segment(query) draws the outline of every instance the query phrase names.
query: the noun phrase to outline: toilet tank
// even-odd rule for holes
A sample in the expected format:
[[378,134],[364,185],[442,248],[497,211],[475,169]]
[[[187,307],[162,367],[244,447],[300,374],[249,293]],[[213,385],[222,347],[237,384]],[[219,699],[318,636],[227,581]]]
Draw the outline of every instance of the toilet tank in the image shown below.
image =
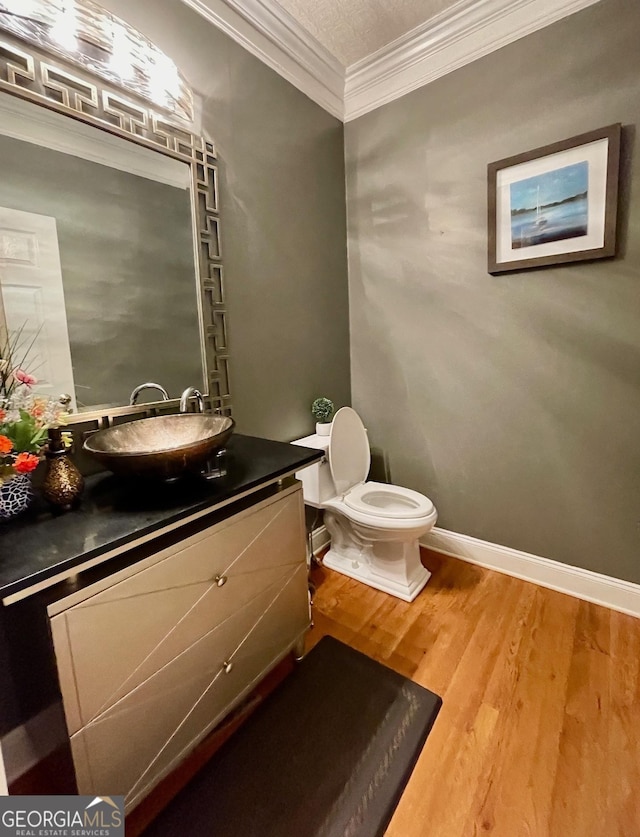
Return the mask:
[[319,508],[328,500],[335,496],[335,490],[328,461],[328,455],[329,437],[313,434],[303,438],[295,440],[290,444],[323,450],[325,455],[323,459],[297,472],[295,476],[302,482],[304,500],[305,504]]

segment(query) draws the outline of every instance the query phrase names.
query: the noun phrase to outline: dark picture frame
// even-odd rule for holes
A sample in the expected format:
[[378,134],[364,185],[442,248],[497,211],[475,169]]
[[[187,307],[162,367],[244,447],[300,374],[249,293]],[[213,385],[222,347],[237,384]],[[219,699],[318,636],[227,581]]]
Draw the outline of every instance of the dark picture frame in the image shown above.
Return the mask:
[[488,272],[492,274],[615,256],[621,131],[621,123],[611,125],[488,164]]

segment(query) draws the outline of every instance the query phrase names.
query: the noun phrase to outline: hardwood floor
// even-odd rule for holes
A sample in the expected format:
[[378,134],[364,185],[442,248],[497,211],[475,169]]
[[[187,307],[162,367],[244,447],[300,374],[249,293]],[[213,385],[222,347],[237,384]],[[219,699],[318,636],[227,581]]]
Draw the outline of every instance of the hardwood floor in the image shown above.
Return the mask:
[[314,629],[309,633],[309,648],[325,634],[331,634],[442,696],[444,704],[386,833],[386,837],[472,837],[489,834],[498,837],[640,837],[640,620],[488,570],[425,550],[422,560],[434,575],[418,598],[410,605],[324,568],[315,567]]

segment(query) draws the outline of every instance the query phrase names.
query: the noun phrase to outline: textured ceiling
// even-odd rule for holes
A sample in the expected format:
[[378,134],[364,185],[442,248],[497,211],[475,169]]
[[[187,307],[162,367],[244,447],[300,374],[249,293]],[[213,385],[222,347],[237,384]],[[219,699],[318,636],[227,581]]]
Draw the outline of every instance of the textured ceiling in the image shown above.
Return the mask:
[[456,0],[277,0],[278,4],[288,12],[331,53],[345,66],[349,66],[372,53],[446,9],[454,5]]

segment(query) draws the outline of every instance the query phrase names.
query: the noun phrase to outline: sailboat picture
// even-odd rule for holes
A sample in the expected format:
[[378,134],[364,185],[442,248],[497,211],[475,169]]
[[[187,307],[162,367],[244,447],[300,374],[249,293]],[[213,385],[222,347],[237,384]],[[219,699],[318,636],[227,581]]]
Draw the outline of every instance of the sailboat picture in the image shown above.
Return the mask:
[[616,256],[618,185],[620,174],[621,123],[616,123],[524,152],[487,164],[487,237],[488,273],[497,274]]
[[589,164],[584,160],[579,162],[524,179],[510,184],[511,248],[518,249],[588,235],[588,208]]

